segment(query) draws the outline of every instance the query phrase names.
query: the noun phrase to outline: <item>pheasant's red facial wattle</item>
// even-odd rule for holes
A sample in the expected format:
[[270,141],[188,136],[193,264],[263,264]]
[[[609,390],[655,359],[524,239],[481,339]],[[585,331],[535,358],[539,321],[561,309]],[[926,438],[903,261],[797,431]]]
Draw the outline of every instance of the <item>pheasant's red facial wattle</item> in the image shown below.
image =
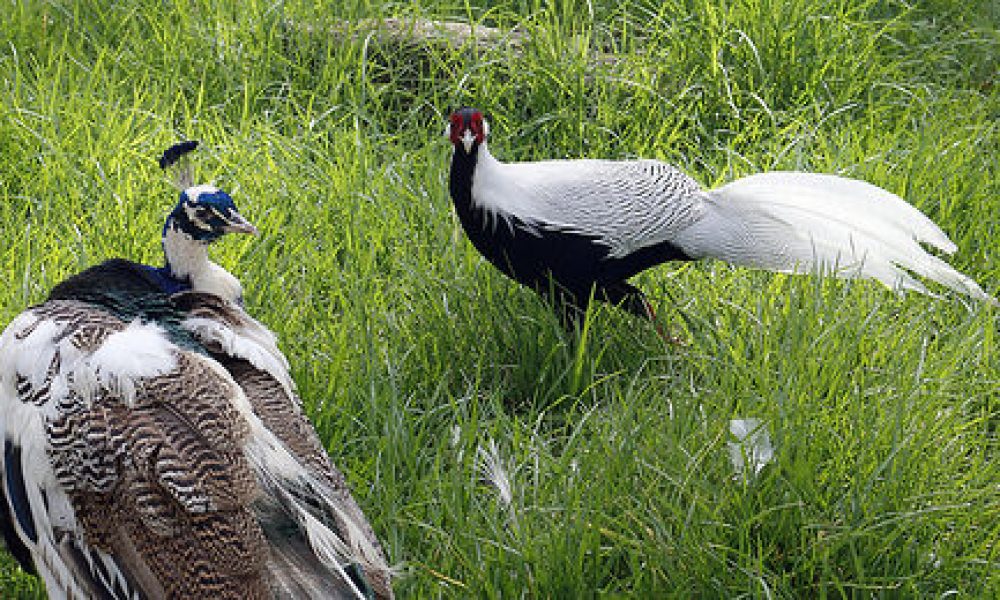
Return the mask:
[[459,144],[462,133],[463,125],[463,119],[459,111],[451,114],[449,122],[449,133],[450,141],[455,145]]
[[452,143],[457,147],[461,146],[467,153],[471,153],[474,146],[484,142],[487,134],[488,128],[481,112],[474,109],[464,108],[455,112],[450,116],[449,127],[449,136]]
[[470,129],[473,134],[476,143],[482,143],[485,139],[485,133],[484,120],[482,114],[477,111],[472,113],[469,126]]

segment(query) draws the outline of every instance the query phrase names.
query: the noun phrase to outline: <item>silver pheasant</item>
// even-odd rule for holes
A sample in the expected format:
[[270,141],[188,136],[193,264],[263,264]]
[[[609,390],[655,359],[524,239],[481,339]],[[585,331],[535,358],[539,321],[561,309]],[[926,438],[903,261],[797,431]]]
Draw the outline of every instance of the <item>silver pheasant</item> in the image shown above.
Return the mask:
[[454,146],[450,175],[450,192],[461,223],[471,242],[491,263],[509,277],[555,300],[572,321],[593,299],[612,303],[640,317],[654,319],[653,308],[640,290],[627,281],[637,273],[666,261],[712,258],[739,265],[787,273],[828,272],[840,277],[875,278],[891,288],[929,293],[920,277],[987,303],[997,303],[973,281],[921,247],[922,242],[948,254],[957,249],[939,227],[914,207],[887,191],[865,182],[836,176],[796,172],[770,172],[750,176],[709,191],[681,171],[660,161],[556,160],[504,164],[488,151],[489,125],[479,110],[465,107],[451,114],[447,133]]

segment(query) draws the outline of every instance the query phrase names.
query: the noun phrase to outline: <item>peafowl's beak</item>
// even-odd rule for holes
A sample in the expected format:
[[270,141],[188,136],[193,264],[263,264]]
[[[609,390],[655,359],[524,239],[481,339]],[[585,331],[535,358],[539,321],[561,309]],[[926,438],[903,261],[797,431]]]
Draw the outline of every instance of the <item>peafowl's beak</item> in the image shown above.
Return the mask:
[[257,228],[237,212],[233,211],[227,218],[227,223],[223,229],[226,233],[240,233],[254,235],[258,235],[259,232]]

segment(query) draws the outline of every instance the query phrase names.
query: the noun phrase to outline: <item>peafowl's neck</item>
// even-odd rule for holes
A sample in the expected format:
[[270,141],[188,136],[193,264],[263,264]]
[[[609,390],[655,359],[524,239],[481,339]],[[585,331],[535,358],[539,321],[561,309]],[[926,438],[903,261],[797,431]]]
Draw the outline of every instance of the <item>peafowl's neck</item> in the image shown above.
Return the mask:
[[192,290],[214,294],[224,299],[238,303],[242,302],[242,289],[239,280],[223,268],[208,259],[208,242],[196,240],[176,227],[169,220],[163,230],[162,244],[166,260],[166,265],[172,277],[189,283]]

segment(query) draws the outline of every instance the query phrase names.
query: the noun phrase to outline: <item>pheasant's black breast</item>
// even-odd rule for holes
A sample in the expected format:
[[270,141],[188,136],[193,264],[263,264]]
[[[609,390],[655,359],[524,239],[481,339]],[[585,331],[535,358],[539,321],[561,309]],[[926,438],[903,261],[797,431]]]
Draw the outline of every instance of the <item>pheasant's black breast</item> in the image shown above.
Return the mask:
[[456,151],[451,168],[450,189],[457,213],[465,231],[475,248],[500,271],[520,283],[540,291],[548,291],[552,283],[580,298],[587,296],[593,287],[613,286],[646,269],[669,260],[690,260],[679,248],[667,241],[640,248],[623,256],[612,256],[610,246],[598,236],[536,222],[527,222],[517,216],[485,208],[472,197],[472,185],[476,164],[476,153],[468,154]]
[[586,294],[588,288],[601,279],[600,268],[608,257],[609,247],[596,237],[534,223],[528,223],[514,215],[492,211],[475,202],[472,195],[472,179],[476,162],[475,152],[469,156],[457,151],[452,164],[450,188],[457,214],[467,235],[475,248],[492,264],[505,274],[520,283],[538,290],[548,289],[553,282],[567,291]]

